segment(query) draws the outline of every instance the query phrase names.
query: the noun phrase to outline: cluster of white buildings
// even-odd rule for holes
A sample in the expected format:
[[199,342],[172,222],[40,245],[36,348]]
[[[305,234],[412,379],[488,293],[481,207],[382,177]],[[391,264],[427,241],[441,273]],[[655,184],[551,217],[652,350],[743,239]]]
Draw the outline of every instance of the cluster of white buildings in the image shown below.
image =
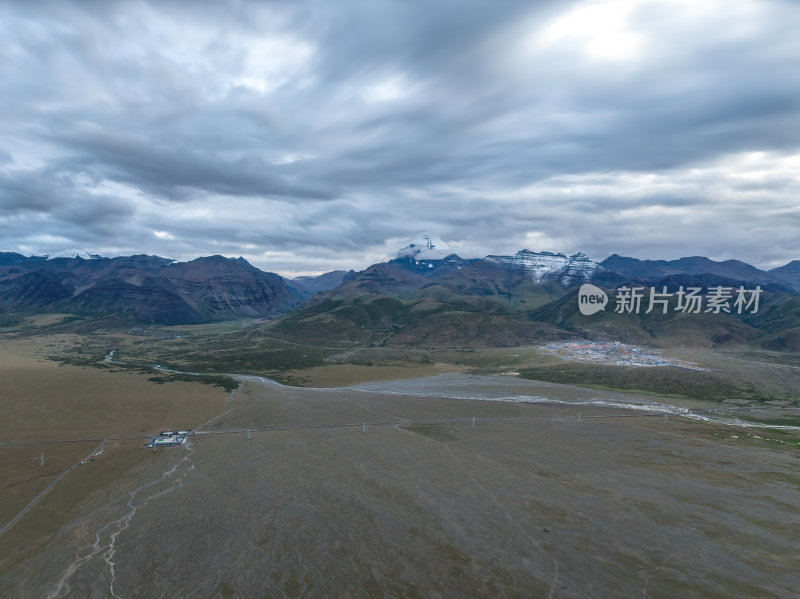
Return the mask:
[[157,436],[151,438],[146,447],[171,446],[177,446],[185,444],[189,435],[193,432],[188,430],[176,431],[165,430],[160,432]]
[[694,369],[699,368],[686,362],[665,357],[656,352],[637,346],[628,345],[618,342],[602,342],[586,340],[574,341],[555,342],[547,344],[542,348],[553,352],[565,359],[588,362],[611,365],[642,366],[673,366]]

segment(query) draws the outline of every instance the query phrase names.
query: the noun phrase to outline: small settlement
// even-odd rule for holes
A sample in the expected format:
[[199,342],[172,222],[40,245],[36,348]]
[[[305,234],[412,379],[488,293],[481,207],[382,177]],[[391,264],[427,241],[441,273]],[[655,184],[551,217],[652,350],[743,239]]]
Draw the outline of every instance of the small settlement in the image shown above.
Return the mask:
[[613,365],[645,367],[670,366],[692,370],[703,371],[708,370],[695,364],[662,355],[657,349],[647,349],[637,346],[624,344],[616,341],[608,342],[585,340],[576,341],[567,341],[553,342],[543,346],[542,349],[547,350],[567,360]]
[[178,446],[186,443],[188,436],[193,432],[188,430],[182,430],[178,431],[170,430],[165,430],[160,432],[157,436],[152,437],[146,447],[173,446]]

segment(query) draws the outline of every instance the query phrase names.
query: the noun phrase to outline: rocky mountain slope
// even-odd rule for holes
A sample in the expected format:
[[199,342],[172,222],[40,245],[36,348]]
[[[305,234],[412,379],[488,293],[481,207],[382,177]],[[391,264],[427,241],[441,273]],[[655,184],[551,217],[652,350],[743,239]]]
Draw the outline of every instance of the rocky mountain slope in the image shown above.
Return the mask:
[[289,288],[282,277],[259,270],[244,260],[213,256],[182,263],[154,256],[139,255],[126,257],[85,259],[80,257],[58,258],[47,260],[21,257],[13,254],[0,254],[0,311],[5,313],[62,312],[85,316],[120,316],[127,322],[170,324],[198,323],[246,317],[253,318],[273,317],[287,311],[300,303],[304,297]]
[[348,280],[355,275],[355,271],[351,270],[347,271],[343,270],[335,270],[316,276],[299,276],[292,279],[288,282],[290,286],[295,288],[308,295],[312,296],[322,291],[326,291],[334,288],[340,285],[343,281]]
[[[642,260],[613,254],[600,263],[603,268],[646,281],[654,281],[671,275],[684,274],[698,275],[711,274],[751,284],[787,283],[780,275],[779,268],[772,271],[765,271],[743,262],[736,260],[729,260],[718,262],[702,256],[687,257],[669,261],[661,260]],[[789,265],[782,267],[786,269]]]
[[800,260],[795,260],[785,265],[772,269],[769,272],[794,289],[800,292]]
[[[615,255],[598,264],[580,252],[572,256],[523,250],[512,256],[490,256],[476,260],[465,260],[453,254],[438,258],[425,258],[416,253],[371,266],[335,288],[317,295],[310,301],[268,327],[275,335],[306,341],[323,338],[331,343],[439,347],[511,346],[561,338],[588,337],[670,345],[708,346],[754,344],[774,350],[800,350],[800,299],[789,285],[774,274],[737,261],[717,262],[704,258],[690,258],[672,261],[642,261]],[[667,314],[645,314],[646,300],[641,314],[619,314],[614,311],[615,290],[625,285],[661,289],[700,287],[704,292],[716,286],[762,288],[760,314],[687,314],[676,311],[674,299]],[[589,317],[578,312],[577,287],[588,282],[608,291],[612,306],[602,313]]]

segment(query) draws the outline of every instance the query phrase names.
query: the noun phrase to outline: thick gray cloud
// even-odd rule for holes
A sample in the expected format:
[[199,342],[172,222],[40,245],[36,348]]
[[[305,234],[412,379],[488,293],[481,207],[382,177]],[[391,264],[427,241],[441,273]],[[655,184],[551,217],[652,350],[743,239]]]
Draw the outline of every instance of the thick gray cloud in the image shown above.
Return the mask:
[[790,1],[599,0],[564,2],[342,2],[210,2],[187,9],[185,3],[109,2],[10,3],[0,6],[4,111],[0,115],[0,249],[49,254],[73,246],[108,255],[147,252],[183,259],[213,253],[244,256],[262,268],[291,274],[363,266],[390,256],[400,243],[424,230],[434,232],[468,257],[528,249],[588,253],[598,260],[614,252],[645,258],[672,258],[694,254],[745,260],[767,268],[799,257],[800,80],[798,76],[800,8]]

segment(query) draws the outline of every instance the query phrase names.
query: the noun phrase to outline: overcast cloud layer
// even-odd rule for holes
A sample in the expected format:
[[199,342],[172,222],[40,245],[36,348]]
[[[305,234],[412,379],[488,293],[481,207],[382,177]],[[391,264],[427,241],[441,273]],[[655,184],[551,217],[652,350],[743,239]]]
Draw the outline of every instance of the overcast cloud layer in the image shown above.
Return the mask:
[[527,249],[586,253],[598,261],[614,252],[644,258],[675,258],[688,255],[741,259],[761,267],[774,267],[800,257],[800,7],[792,1],[628,0],[558,2],[460,1],[393,2],[342,0],[335,2],[101,2],[5,3],[0,6],[0,250],[42,255],[76,247],[107,255],[147,253],[182,259],[212,254],[243,256],[261,268],[290,275],[364,266],[385,259],[423,230],[437,234],[465,258]]

